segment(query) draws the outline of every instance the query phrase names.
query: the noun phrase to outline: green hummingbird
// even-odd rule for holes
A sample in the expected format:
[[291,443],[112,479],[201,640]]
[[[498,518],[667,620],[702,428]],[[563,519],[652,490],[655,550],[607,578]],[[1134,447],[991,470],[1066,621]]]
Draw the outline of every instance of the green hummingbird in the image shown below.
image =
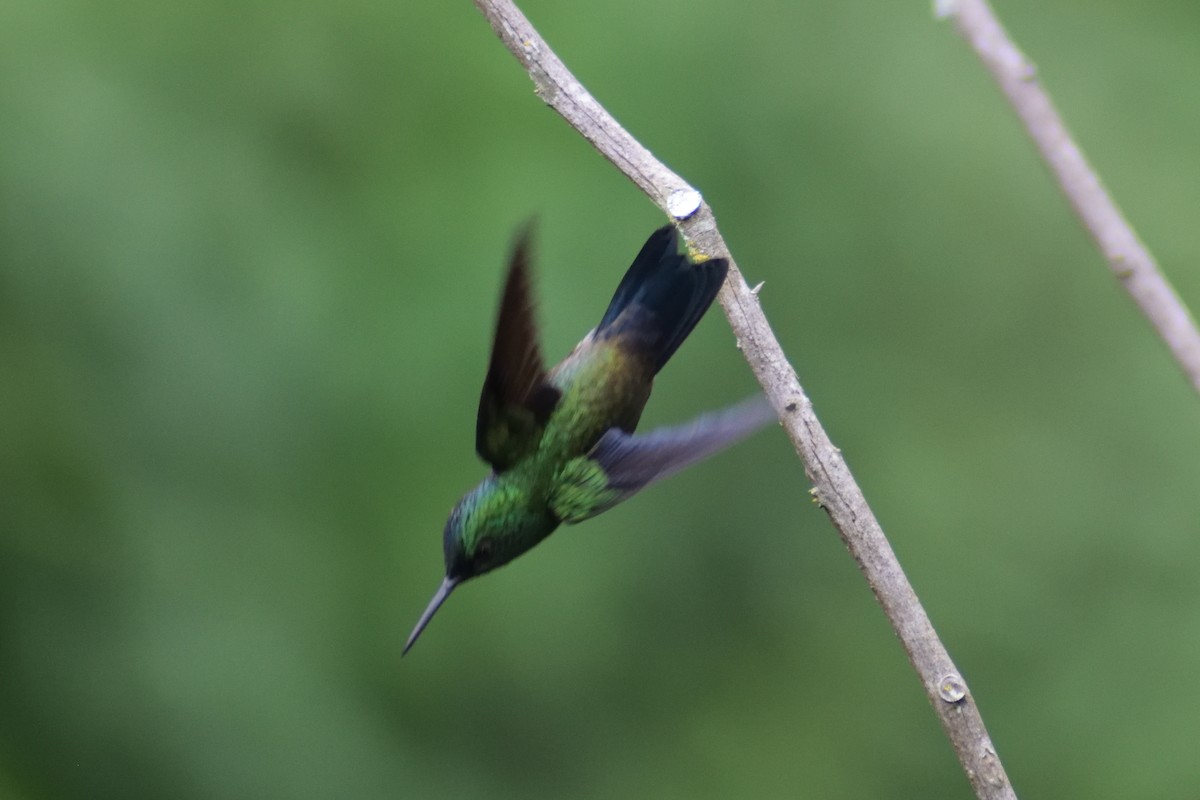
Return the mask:
[[563,523],[575,524],[607,510],[646,486],[743,439],[776,417],[761,394],[723,411],[700,416],[686,424],[633,435],[657,374],[705,313],[726,277],[728,262],[717,257],[697,263],[678,253],[678,233],[669,225],[651,234],[623,278],[599,324],[553,370],[545,370],[532,305],[531,227],[527,225],[517,237],[501,298],[488,370],[481,394],[476,427],[476,450],[493,472],[456,504],[442,534],[446,575],[409,637],[403,652],[407,653],[443,602],[462,583],[505,564],[534,547]]

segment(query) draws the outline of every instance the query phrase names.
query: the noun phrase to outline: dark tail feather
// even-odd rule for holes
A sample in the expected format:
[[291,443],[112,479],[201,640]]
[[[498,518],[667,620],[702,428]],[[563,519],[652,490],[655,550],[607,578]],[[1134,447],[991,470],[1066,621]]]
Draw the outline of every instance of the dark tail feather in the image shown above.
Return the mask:
[[661,369],[710,306],[727,273],[728,263],[725,259],[716,258],[693,265],[687,257],[678,253],[678,234],[673,226],[665,226],[651,235],[626,273],[596,331],[597,338],[618,338],[623,345],[644,354],[653,361],[655,373]]

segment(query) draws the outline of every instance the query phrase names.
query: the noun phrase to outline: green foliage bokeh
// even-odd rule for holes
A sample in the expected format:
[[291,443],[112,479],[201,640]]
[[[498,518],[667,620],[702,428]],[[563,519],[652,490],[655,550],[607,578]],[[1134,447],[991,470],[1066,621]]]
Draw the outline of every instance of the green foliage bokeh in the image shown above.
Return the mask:
[[[824,515],[809,500],[803,471],[780,432],[768,432],[584,525],[564,530],[522,560],[456,593],[403,663],[399,647],[441,576],[440,532],[451,503],[484,473],[472,452],[474,417],[503,260],[517,224],[538,217],[540,312],[548,358],[560,358],[597,319],[633,253],[662,217],[633,187],[537,99],[527,78],[469,2],[14,2],[0,16],[0,798],[92,798],[967,797],[969,790],[895,639]],[[811,397],[866,492],[944,640],[973,688],[1018,792],[1033,797],[1184,797],[1200,782],[1193,751],[1200,645],[1199,400],[1099,259],[980,64],[925,3],[536,2],[523,8],[576,74],[652,151],[702,189]],[[1186,301],[1200,307],[1199,7],[1191,2],[996,2],[1104,178]],[[755,390],[718,310],[713,312],[661,376],[645,425],[677,421]]]

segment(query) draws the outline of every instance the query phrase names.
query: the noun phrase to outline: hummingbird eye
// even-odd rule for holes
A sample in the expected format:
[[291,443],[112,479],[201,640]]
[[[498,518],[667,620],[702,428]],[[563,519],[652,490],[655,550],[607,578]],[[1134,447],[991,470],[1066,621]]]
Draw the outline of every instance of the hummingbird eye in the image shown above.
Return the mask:
[[494,542],[489,538],[483,538],[477,543],[474,554],[474,559],[478,565],[485,565],[490,562],[494,554]]

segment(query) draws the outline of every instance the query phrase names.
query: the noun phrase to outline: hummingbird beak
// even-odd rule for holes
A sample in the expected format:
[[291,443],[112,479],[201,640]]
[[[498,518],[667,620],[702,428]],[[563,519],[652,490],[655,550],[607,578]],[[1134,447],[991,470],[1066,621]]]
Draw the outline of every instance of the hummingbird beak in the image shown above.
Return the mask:
[[437,611],[460,581],[454,578],[447,576],[442,582],[408,638],[402,653],[402,657],[410,650],[419,636]]

